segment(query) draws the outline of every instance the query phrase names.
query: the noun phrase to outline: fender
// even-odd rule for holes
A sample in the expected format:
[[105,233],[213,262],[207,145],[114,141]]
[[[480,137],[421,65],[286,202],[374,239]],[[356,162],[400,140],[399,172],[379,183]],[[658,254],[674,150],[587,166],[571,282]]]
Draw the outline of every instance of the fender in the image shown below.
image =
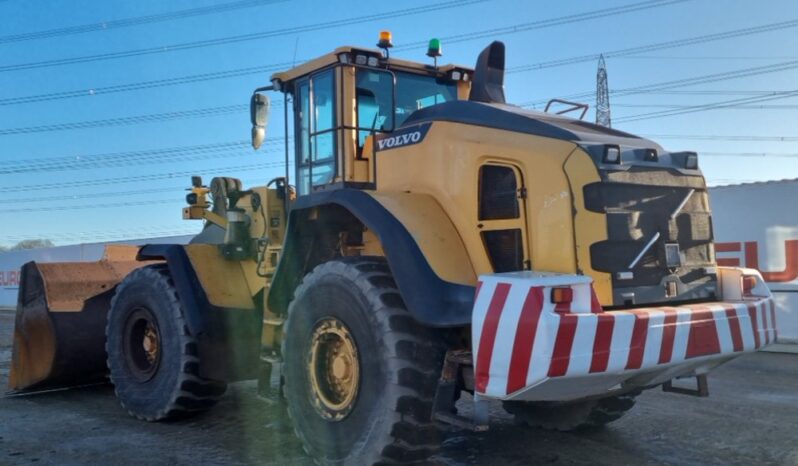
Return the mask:
[[[180,300],[189,333],[197,339],[197,349],[200,362],[199,372],[202,377],[229,382],[254,378],[257,371],[259,357],[263,310],[261,306],[254,306],[249,295],[249,305],[238,296],[239,307],[230,307],[217,305],[211,301],[203,286],[207,278],[201,281],[186,249],[197,246],[173,244],[152,244],[143,246],[138,253],[137,260],[161,259],[166,262],[174,285]],[[239,286],[232,286],[233,291]]]
[[289,217],[283,255],[278,265],[268,298],[269,309],[279,314],[286,312],[294,291],[305,274],[304,265],[301,261],[307,252],[303,239],[307,237],[307,232],[301,230],[302,221],[309,208],[336,205],[344,208],[378,236],[395,280],[411,315],[422,324],[438,327],[450,327],[470,324],[474,298],[475,287],[446,281],[439,277],[432,268],[416,242],[402,223],[372,196],[361,190],[344,188],[332,191],[320,192],[300,197],[292,207]]

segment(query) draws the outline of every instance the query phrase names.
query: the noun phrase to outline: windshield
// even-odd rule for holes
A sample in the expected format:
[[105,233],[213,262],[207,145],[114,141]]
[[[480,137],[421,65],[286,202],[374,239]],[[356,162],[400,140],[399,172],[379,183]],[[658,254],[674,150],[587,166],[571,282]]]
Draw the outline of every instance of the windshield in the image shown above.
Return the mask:
[[[454,82],[430,76],[401,72],[392,73],[385,70],[377,70],[358,68],[356,79],[356,89],[358,112],[359,144],[361,146],[371,130],[382,132],[390,131],[402,125],[415,110],[457,99],[457,90]],[[393,83],[394,75],[396,80],[395,102],[393,92]]]

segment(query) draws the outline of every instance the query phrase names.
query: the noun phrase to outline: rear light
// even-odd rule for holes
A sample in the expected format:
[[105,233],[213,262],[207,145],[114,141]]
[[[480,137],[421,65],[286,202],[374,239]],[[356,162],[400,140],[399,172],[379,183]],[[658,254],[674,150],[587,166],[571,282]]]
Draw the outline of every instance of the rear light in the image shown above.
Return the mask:
[[603,162],[605,163],[620,164],[621,155],[619,146],[611,145],[606,145],[604,149]]
[[570,304],[573,300],[573,292],[572,288],[568,287],[556,287],[551,290],[551,302],[558,305],[563,304]]
[[757,281],[755,276],[743,276],[742,279],[743,296],[751,296],[754,288],[755,288]]

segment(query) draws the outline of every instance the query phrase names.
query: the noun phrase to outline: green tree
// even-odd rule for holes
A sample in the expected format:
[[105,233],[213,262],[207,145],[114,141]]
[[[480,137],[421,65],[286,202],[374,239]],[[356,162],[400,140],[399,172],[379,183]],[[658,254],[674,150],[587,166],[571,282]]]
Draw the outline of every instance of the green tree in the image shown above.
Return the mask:
[[52,247],[55,245],[48,239],[33,239],[29,240],[24,240],[19,242],[8,250],[12,250],[10,251],[23,250],[42,248]]

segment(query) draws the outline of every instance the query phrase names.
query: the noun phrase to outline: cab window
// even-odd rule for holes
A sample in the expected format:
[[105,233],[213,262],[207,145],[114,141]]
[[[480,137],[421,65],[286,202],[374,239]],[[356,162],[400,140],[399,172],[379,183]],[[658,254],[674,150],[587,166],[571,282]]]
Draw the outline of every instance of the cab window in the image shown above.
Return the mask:
[[335,91],[333,70],[328,70],[312,76],[298,84],[295,102],[295,113],[297,120],[297,138],[295,142],[298,156],[297,171],[297,187],[300,195],[310,193],[314,187],[330,183],[334,177],[336,165],[335,134],[336,125],[335,118]]
[[358,142],[359,147],[363,145],[367,136],[373,132],[383,132],[390,131],[394,128],[393,113],[393,84],[394,74],[381,70],[358,69],[356,76],[356,83]]
[[356,73],[356,86],[358,125],[358,144],[362,147],[367,136],[372,132],[389,132],[402,124],[416,110],[456,99],[457,95],[456,83],[426,75],[419,75],[411,73],[359,68]]

